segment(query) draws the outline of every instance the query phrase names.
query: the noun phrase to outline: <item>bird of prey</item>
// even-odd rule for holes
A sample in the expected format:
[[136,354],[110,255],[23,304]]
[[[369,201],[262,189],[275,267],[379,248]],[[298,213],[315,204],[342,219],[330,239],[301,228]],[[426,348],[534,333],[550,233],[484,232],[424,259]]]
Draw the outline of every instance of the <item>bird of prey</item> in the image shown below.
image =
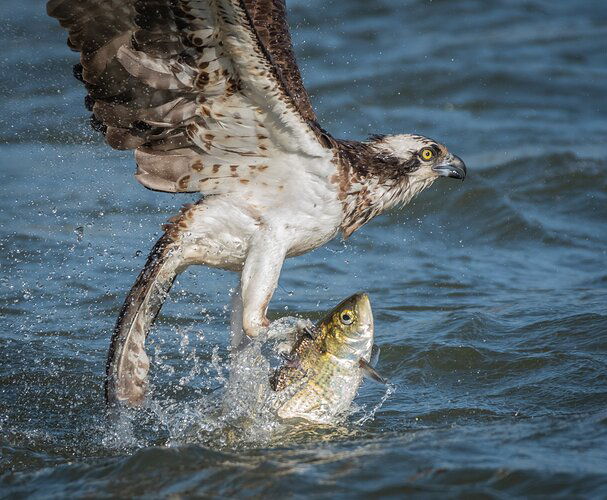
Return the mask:
[[172,193],[202,192],[202,200],[186,206],[164,226],[165,232],[153,248],[122,309],[112,339],[107,365],[106,396],[109,402],[136,405],[143,400],[149,363],[144,347],[145,338],[177,274],[194,263],[240,272],[240,285],[234,300],[232,331],[254,336],[268,326],[266,312],[285,258],[296,256],[322,246],[341,232],[346,238],[375,216],[392,207],[405,204],[439,177],[465,178],[466,168],[462,160],[437,141],[413,134],[375,136],[364,142],[337,139],[319,125],[303,83],[293,52],[284,0],[49,0],[47,12],[69,31],[68,44],[81,55],[73,71],[89,91],[84,103],[92,113],[92,123],[114,149],[134,149],[137,167],[135,178],[148,189]]

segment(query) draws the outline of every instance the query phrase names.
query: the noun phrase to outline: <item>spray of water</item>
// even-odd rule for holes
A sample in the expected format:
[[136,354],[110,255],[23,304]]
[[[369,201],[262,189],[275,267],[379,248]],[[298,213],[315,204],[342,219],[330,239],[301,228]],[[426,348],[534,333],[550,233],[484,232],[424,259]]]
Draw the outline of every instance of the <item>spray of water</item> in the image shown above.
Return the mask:
[[[110,448],[131,448],[156,444],[170,446],[197,443],[218,449],[267,446],[294,441],[343,438],[357,432],[356,428],[375,418],[376,413],[395,390],[394,386],[388,385],[381,399],[370,408],[365,405],[355,407],[346,414],[340,415],[331,426],[312,425],[302,421],[284,421],[277,417],[276,411],[281,402],[280,395],[271,389],[269,379],[273,369],[282,361],[278,354],[289,350],[302,319],[287,317],[273,322],[268,332],[254,341],[247,341],[222,356],[219,346],[214,345],[209,353],[209,344],[204,342],[205,337],[201,332],[182,331],[178,349],[180,360],[172,359],[158,343],[154,344],[153,355],[154,368],[167,376],[175,373],[175,362],[187,363],[190,369],[179,378],[177,384],[171,384],[170,394],[166,394],[166,387],[157,383],[150,385],[150,393],[145,407],[137,410],[123,410],[111,419],[103,444]],[[351,422],[350,420],[362,411],[362,416]],[[187,391],[187,398],[181,395]]]

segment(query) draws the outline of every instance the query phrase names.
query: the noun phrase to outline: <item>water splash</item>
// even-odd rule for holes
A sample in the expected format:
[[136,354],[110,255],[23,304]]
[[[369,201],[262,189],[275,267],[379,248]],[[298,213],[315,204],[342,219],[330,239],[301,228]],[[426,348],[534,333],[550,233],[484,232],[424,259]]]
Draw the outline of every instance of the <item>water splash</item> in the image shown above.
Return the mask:
[[[180,361],[189,366],[175,384],[166,384],[160,381],[151,382],[148,400],[144,408],[124,411],[112,419],[103,440],[103,446],[115,449],[129,449],[157,444],[176,446],[195,443],[218,449],[237,449],[273,445],[298,440],[343,438],[354,432],[346,423],[351,413],[337,417],[333,425],[316,425],[303,421],[285,421],[276,417],[281,395],[270,388],[270,374],[282,360],[279,354],[290,349],[298,327],[303,320],[293,317],[286,317],[273,322],[268,332],[254,340],[246,340],[237,348],[232,348],[228,358],[221,355],[219,345],[212,346],[211,353],[202,333],[189,330],[177,330],[181,337],[178,346]],[[164,376],[175,375],[175,368],[159,343],[154,344],[154,363],[156,370]],[[394,390],[394,386],[388,386],[380,402],[366,411],[355,423],[359,426],[371,419]],[[189,391],[187,399],[176,395],[183,391]]]
[[134,412],[128,409],[122,409],[121,411],[109,413],[106,426],[106,431],[103,435],[101,440],[103,448],[122,450],[139,447],[141,444],[136,437],[133,423],[135,419]]
[[359,426],[369,421],[374,419],[377,412],[383,405],[392,394],[396,391],[397,387],[396,385],[391,383],[387,383],[385,391],[379,402],[378,402],[371,408],[367,411],[363,411],[363,415],[353,423]]

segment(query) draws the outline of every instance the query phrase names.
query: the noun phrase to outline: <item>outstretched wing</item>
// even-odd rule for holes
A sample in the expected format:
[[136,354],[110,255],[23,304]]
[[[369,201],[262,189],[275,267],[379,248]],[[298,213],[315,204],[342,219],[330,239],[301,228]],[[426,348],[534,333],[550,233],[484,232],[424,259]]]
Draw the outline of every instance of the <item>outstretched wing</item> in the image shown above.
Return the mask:
[[136,149],[137,180],[148,188],[169,192],[202,192],[209,194],[228,192],[263,178],[272,179],[272,169],[281,168],[272,159],[290,153],[313,157],[327,156],[326,137],[318,125],[295,60],[287,24],[284,0],[50,0],[47,5],[48,13],[69,30],[68,46],[81,53],[75,72],[89,90],[85,105],[93,112],[93,125],[103,132],[108,143],[116,149]]

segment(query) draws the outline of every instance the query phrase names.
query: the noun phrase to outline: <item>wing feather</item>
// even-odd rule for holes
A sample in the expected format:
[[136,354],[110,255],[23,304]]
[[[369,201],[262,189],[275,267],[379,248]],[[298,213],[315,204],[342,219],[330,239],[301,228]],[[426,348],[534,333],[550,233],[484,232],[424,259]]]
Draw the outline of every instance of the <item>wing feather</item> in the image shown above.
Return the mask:
[[284,0],[242,0],[245,6],[255,31],[260,40],[262,46],[266,51],[268,56],[273,62],[285,87],[288,91],[301,116],[307,121],[316,122],[316,116],[305,88],[294,53],[286,16],[286,5]]
[[280,182],[281,172],[269,167],[271,159],[287,152],[317,157],[329,154],[318,138],[322,135],[296,64],[287,23],[285,0],[49,0],[47,9],[69,32],[68,45],[81,53],[81,68],[77,72],[88,89],[87,105],[92,109],[95,122],[111,146],[118,149],[136,149],[137,180],[147,187],[161,191],[219,193],[242,188],[250,183]]

